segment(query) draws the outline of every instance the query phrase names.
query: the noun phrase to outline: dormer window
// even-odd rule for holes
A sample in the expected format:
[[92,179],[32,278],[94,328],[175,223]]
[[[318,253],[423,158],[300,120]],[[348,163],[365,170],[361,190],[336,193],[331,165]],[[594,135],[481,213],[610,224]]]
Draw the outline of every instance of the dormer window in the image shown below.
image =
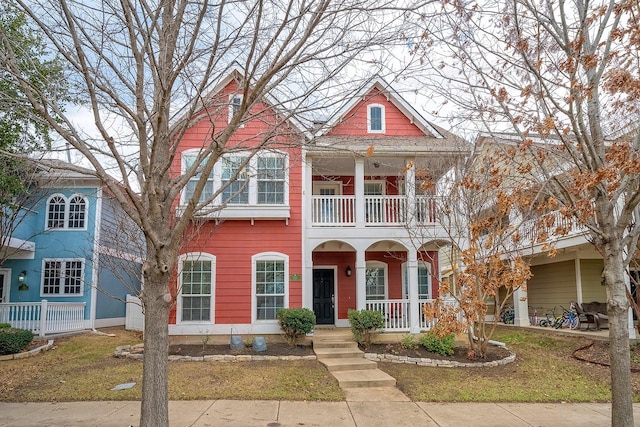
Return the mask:
[[385,133],[385,113],[384,106],[379,104],[372,104],[368,106],[367,111],[367,115],[368,133]]
[[[229,98],[229,104],[228,123],[230,123],[235,115],[239,112],[242,102],[242,95],[231,95]],[[243,127],[242,123],[239,127]]]

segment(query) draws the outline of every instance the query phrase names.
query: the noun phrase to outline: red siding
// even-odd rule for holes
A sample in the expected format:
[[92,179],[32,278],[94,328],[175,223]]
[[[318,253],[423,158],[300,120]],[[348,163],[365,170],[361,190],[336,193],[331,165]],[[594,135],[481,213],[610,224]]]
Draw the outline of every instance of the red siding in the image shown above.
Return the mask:
[[[291,215],[288,221],[255,219],[253,224],[247,220],[227,220],[219,224],[209,220],[199,226],[195,225],[185,232],[185,240],[180,253],[203,252],[216,256],[214,308],[215,324],[251,324],[252,290],[252,255],[264,252],[279,252],[289,257],[289,274],[302,274],[302,174],[301,149],[292,143],[298,138],[288,127],[281,125],[276,137],[269,140],[268,147],[289,153],[289,203]],[[248,122],[234,133],[229,140],[227,147],[253,147],[262,142],[264,137],[278,120],[265,103],[252,107],[251,114],[260,114],[259,118]],[[207,118],[198,122],[187,131],[180,142],[180,151],[200,147],[211,142],[212,123]],[[221,107],[212,109],[212,119],[219,134],[224,131],[228,121],[228,99],[235,89],[235,83],[230,83],[224,90],[212,99],[212,104],[219,103]],[[302,307],[302,281],[289,281],[289,307]],[[173,177],[181,173],[181,157],[176,155],[172,170]],[[171,314],[170,323],[176,323],[175,308]],[[175,290],[176,282],[174,278],[173,285]]]
[[[414,136],[418,137],[426,135],[408,119],[394,104],[387,100],[386,96],[382,94],[376,89],[372,89],[364,98],[361,102],[357,103],[348,113],[344,115],[342,120],[331,129],[327,134],[329,136],[362,136],[375,137],[402,136]],[[381,134],[367,132],[367,105],[371,104],[379,104],[384,106],[385,112],[385,133]]]

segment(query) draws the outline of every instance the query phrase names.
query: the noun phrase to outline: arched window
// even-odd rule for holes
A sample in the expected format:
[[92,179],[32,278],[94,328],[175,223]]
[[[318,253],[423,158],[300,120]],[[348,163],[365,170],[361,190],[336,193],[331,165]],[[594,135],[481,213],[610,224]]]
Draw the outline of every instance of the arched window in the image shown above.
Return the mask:
[[86,200],[81,196],[73,196],[69,202],[68,228],[85,228],[86,210]]
[[66,199],[61,195],[54,195],[49,199],[47,207],[47,229],[63,228],[65,227]]

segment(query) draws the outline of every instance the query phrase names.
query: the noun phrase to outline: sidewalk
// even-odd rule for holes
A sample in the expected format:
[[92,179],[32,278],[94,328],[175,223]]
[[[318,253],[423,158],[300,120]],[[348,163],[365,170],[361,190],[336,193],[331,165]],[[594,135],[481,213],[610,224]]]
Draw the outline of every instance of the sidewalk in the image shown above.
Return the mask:
[[[342,401],[338,402],[263,401],[210,400],[206,401],[171,401],[169,407],[170,426],[278,427],[309,426],[351,427],[420,426],[568,426],[607,426],[611,425],[610,404],[591,403],[571,404],[464,403],[383,402]],[[139,421],[140,402],[128,401],[103,402],[43,403],[0,403],[0,426],[136,426]],[[635,425],[640,425],[640,404],[634,404]]]

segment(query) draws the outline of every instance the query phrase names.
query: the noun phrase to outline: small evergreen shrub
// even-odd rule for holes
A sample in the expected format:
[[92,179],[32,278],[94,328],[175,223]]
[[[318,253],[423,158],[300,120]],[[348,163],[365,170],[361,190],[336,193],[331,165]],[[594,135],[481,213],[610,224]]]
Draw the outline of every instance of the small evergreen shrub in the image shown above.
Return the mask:
[[27,330],[12,328],[0,328],[0,355],[13,354],[18,353],[28,346],[33,339],[33,334],[31,331]]
[[411,334],[409,334],[405,336],[400,340],[400,346],[405,349],[414,350],[418,348],[420,344],[419,343],[415,338],[415,336]]
[[313,331],[316,320],[315,314],[309,308],[289,308],[278,310],[278,320],[280,327],[284,333],[285,339],[289,345],[294,346],[297,344],[299,339],[304,335]]
[[350,322],[352,332],[356,341],[364,347],[367,348],[371,343],[373,337],[384,324],[384,319],[381,312],[374,310],[369,310],[364,309],[360,310],[348,310],[348,318]]
[[421,337],[419,341],[422,346],[428,351],[436,353],[445,356],[450,356],[454,354],[455,337],[454,333],[443,337],[439,337],[431,331]]
[[10,327],[12,326],[8,323],[0,323],[0,329],[12,328]]

